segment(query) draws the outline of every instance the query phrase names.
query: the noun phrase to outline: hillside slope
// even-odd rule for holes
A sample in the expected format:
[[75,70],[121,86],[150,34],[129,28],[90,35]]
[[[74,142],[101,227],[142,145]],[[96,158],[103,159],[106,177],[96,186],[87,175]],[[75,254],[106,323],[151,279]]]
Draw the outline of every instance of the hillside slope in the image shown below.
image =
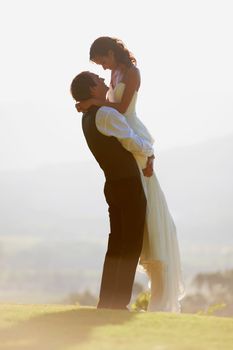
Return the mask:
[[166,313],[141,313],[121,311],[99,310],[92,308],[81,308],[77,306],[41,305],[9,305],[1,304],[0,309],[0,350],[7,350],[100,350],[140,350],[144,349],[149,350],[217,350],[221,349],[228,350],[232,349],[233,337],[233,319],[183,314],[178,315]]

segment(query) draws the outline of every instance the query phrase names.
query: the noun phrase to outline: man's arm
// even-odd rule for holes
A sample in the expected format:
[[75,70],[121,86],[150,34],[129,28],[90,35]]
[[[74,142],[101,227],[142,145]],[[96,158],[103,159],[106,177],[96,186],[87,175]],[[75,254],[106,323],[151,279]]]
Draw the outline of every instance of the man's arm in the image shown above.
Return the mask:
[[102,107],[97,111],[96,118],[96,126],[99,131],[103,134],[107,136],[113,136],[117,138],[124,148],[132,153],[147,157],[152,157],[154,152],[152,145],[146,140],[138,136],[133,130],[128,123],[126,118],[116,110],[110,107]]

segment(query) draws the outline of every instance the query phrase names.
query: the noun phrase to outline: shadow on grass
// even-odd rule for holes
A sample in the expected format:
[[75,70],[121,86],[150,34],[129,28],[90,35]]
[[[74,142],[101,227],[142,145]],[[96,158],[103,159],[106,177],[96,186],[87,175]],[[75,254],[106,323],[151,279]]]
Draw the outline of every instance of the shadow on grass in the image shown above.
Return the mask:
[[73,310],[50,313],[33,317],[25,321],[21,321],[6,329],[0,331],[0,350],[62,350],[68,346],[77,345],[88,341],[94,328],[106,325],[118,325],[131,320],[135,315],[135,313],[125,311],[121,311],[88,309],[77,309]]

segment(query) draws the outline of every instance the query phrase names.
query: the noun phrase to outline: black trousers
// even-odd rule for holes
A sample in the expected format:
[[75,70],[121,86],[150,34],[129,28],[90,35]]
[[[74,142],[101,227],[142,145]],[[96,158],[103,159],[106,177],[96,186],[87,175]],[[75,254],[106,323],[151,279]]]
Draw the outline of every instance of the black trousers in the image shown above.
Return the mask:
[[100,290],[99,301],[97,308],[126,309],[130,301],[136,269],[142,248],[146,209],[146,200],[141,181],[139,177],[138,176],[105,183],[104,191],[107,203],[109,205],[110,231],[107,250],[104,263]]

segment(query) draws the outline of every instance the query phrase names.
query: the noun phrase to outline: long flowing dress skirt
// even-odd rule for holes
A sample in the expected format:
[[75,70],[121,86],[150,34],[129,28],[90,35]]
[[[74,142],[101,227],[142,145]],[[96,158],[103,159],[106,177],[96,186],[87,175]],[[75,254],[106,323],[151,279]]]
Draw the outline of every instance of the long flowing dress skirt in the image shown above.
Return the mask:
[[184,296],[185,290],[182,275],[180,256],[175,224],[168,208],[165,197],[155,174],[151,177],[145,177],[141,171],[141,176],[144,189],[147,199],[147,210],[143,246],[139,262],[139,265],[148,276],[150,281],[149,286],[150,286],[151,296],[147,311],[156,311],[177,312],[181,312],[180,301]]

